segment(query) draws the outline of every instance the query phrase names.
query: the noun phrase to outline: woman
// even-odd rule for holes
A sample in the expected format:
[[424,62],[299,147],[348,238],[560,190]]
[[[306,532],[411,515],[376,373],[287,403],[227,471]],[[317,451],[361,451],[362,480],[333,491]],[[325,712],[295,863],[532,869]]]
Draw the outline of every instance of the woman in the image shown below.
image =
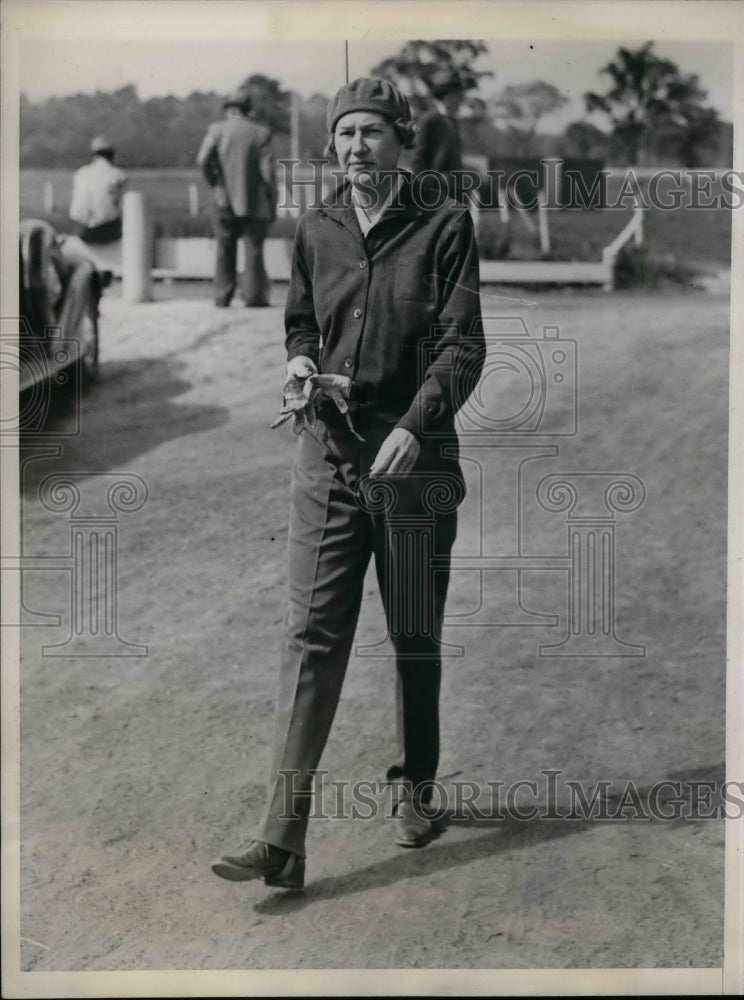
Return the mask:
[[397,167],[401,152],[412,145],[414,134],[408,100],[392,83],[364,77],[342,87],[328,107],[329,148],[344,172],[344,182],[331,202],[304,214],[298,227],[285,319],[288,379],[296,383],[320,374],[349,377],[349,422],[330,401],[318,405],[314,421],[301,436],[293,473],[289,533],[289,605],[284,626],[274,753],[266,810],[256,838],[243,854],[221,858],[211,866],[217,875],[235,881],[262,877],[267,885],[297,888],[303,884],[306,833],[313,780],[336,709],[356,627],[366,569],[373,555],[396,658],[400,759],[387,773],[402,784],[395,820],[395,840],[402,846],[421,847],[435,835],[426,807],[439,756],[440,635],[449,573],[449,555],[456,533],[456,507],[465,493],[457,457],[454,415],[477,382],[485,355],[478,289],[478,259],[470,215],[461,205],[444,204]]

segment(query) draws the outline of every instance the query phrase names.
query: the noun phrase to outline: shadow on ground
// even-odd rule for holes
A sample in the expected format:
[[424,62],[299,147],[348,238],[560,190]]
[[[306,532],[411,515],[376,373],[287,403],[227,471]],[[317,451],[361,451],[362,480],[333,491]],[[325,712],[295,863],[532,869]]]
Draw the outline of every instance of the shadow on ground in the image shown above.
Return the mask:
[[[652,786],[637,789],[640,806],[648,802],[652,788],[660,787],[655,799],[659,814],[664,809],[664,820],[655,815],[641,820],[635,810],[634,801],[623,795],[611,794],[603,797],[609,819],[567,819],[568,805],[557,805],[558,818],[545,818],[545,804],[537,806],[538,814],[534,819],[521,820],[512,815],[480,816],[443,809],[436,823],[438,835],[445,834],[448,827],[488,831],[477,837],[448,844],[445,840],[419,850],[407,850],[382,862],[367,866],[345,875],[324,878],[310,884],[306,890],[277,892],[252,907],[259,914],[284,915],[319,901],[338,898],[390,885],[407,878],[422,877],[537,844],[588,831],[598,826],[644,822],[682,824],[710,818],[709,813],[724,806],[720,791],[725,780],[725,764],[674,774]],[[676,795],[673,783],[680,783],[685,804],[692,806],[675,817],[673,805]],[[713,786],[713,793],[706,799],[704,786]],[[734,816],[739,807],[735,801],[729,807]]]
[[52,386],[37,407],[45,418],[23,432],[19,441],[22,495],[28,496],[49,472],[64,472],[71,476],[118,469],[130,463],[137,457],[170,440],[219,427],[228,421],[228,408],[178,403],[177,399],[191,388],[192,383],[179,376],[185,365],[175,360],[140,358],[130,361],[112,362],[102,366],[100,380],[81,391],[73,379],[62,389]]

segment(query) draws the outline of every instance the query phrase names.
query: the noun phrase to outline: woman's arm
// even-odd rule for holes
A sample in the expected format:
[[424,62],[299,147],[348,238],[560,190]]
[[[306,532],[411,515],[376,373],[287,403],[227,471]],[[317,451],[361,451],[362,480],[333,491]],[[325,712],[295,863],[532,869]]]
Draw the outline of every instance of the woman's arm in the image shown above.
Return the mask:
[[478,254],[472,220],[468,211],[464,208],[446,230],[437,253],[436,285],[440,288],[440,338],[428,353],[430,360],[421,386],[410,406],[397,425],[420,437],[436,432],[438,428],[449,423],[475,387],[480,377],[485,356],[485,342],[480,308]]
[[298,356],[309,358],[317,367],[319,363],[320,343],[320,333],[314,309],[312,282],[306,261],[302,219],[297,228],[294,247],[289,288],[285,312],[286,348],[289,361]]

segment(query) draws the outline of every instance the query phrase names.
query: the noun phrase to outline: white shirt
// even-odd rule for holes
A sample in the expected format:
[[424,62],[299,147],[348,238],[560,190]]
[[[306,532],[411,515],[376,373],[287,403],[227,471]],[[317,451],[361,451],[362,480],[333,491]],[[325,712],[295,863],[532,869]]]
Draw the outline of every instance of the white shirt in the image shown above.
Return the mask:
[[103,157],[97,155],[93,161],[77,170],[73,180],[73,193],[69,213],[71,219],[88,227],[93,227],[119,218],[121,214],[120,202],[123,188],[126,182],[126,174]]
[[366,197],[366,192],[360,196],[352,185],[351,199],[360,228],[365,237],[371,229],[380,219],[396,198],[400,184],[400,174],[397,174],[390,186],[390,190],[385,200],[374,208],[363,208],[358,199]]

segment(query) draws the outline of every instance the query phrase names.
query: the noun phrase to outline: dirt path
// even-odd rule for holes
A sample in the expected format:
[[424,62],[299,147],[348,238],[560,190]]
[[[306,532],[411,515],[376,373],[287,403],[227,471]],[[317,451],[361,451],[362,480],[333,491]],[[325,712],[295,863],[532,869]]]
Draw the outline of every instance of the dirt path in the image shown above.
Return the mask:
[[[136,473],[148,486],[142,509],[119,516],[118,615],[120,638],[150,647],[146,658],[42,657],[41,644],[62,641],[69,630],[69,574],[52,570],[27,573],[24,596],[28,608],[62,615],[61,627],[23,629],[22,694],[22,969],[33,970],[348,968],[532,968],[720,966],[722,958],[723,834],[720,822],[573,822],[563,819],[454,821],[444,836],[421,852],[396,848],[383,813],[368,821],[314,820],[308,846],[308,889],[303,897],[217,880],[208,869],[212,856],[247,842],[260,809],[269,754],[284,579],[288,476],[295,443],[290,430],[269,431],[282,378],[282,314],[275,309],[219,312],[207,301],[171,301],[133,307],[110,297],[103,302],[104,380],[86,398],[80,435],[60,439],[61,458],[35,457],[31,441],[24,448],[25,543],[29,554],[63,554],[69,545],[70,515],[50,512],[38,499],[37,487],[47,473],[67,471],[87,490],[93,472]],[[579,436],[561,442],[559,468],[634,472],[648,488],[645,506],[617,522],[618,634],[648,647],[646,659],[562,659],[539,657],[537,647],[556,630],[524,628],[452,628],[447,636],[468,651],[445,666],[442,771],[478,782],[539,780],[537,805],[547,807],[541,769],[561,769],[568,780],[634,782],[643,790],[662,778],[722,780],[724,747],[725,459],[728,301],[700,294],[680,298],[545,294],[524,314],[532,327],[556,323],[580,344],[581,424]],[[323,763],[332,779],[381,779],[394,747],[393,666],[389,658],[355,657]],[[562,573],[529,582],[528,607],[564,614]],[[371,579],[357,640],[369,644],[381,639],[380,608]],[[534,532],[536,551],[565,548],[565,515],[554,516]],[[451,611],[473,611],[472,575],[454,579]],[[513,546],[514,483],[504,477],[504,545]],[[463,517],[459,546],[468,552],[479,537],[474,505]],[[514,588],[513,573],[489,577],[489,599]],[[56,433],[73,427],[69,411],[51,421]]]

